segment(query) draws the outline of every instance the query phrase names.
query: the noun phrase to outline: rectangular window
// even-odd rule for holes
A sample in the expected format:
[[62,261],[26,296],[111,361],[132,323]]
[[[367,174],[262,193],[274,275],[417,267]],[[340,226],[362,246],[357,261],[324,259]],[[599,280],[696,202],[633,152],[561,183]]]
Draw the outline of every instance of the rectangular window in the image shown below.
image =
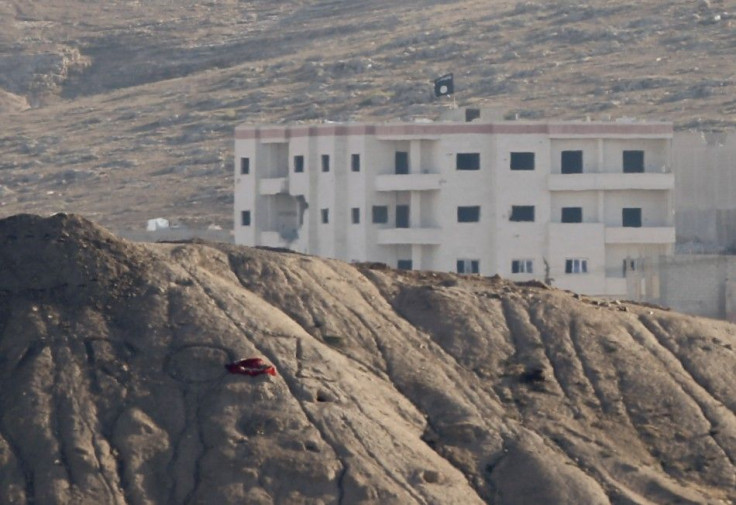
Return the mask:
[[251,224],[251,215],[250,211],[241,211],[241,225],[244,226],[250,226]]
[[299,173],[303,172],[304,170],[304,156],[302,155],[295,155],[294,158],[294,172]]
[[583,172],[583,151],[562,151],[561,156],[561,174],[575,174]]
[[401,270],[412,270],[412,260],[410,259],[399,259],[397,263],[397,268]]
[[480,153],[456,153],[456,170],[480,170]]
[[535,153],[531,152],[512,152],[510,155],[510,170],[534,170],[535,166]]
[[249,159],[248,157],[242,157],[240,160],[240,173],[244,175],[249,174],[250,170],[250,166]]
[[582,207],[563,207],[561,210],[561,223],[582,223]]
[[409,174],[409,164],[408,153],[406,152],[397,151],[395,154],[395,174]]
[[351,157],[351,168],[352,172],[359,172],[360,170],[360,154],[352,154]]
[[409,215],[410,213],[410,209],[409,205],[396,205],[396,228],[409,228],[410,223],[410,219]]
[[479,260],[465,259],[457,259],[457,273],[464,274],[475,274],[479,273]]
[[321,162],[322,172],[329,172],[330,170],[330,159],[329,155],[325,154],[324,153],[321,157]]
[[642,219],[641,208],[622,208],[622,227],[642,227]]
[[512,261],[511,268],[511,272],[515,274],[520,273],[533,273],[533,260],[529,259],[517,259]]
[[583,274],[588,272],[587,259],[577,258],[568,258],[565,262],[565,274]]
[[321,209],[321,221],[324,225],[329,223],[329,209],[327,208],[323,208],[325,209]]
[[535,206],[512,206],[512,211],[510,217],[510,221],[518,221],[533,222],[535,219]]
[[480,214],[480,206],[458,206],[457,209],[457,222],[479,222]]
[[471,122],[476,119],[480,117],[481,113],[480,109],[472,108],[466,108],[465,111],[465,121],[467,122]]
[[351,211],[351,220],[353,224],[359,224],[360,222],[360,209],[358,208],[352,208]]
[[644,151],[638,150],[624,150],[623,153],[623,173],[644,173]]
[[388,222],[388,206],[372,206],[372,222],[379,224],[384,224]]

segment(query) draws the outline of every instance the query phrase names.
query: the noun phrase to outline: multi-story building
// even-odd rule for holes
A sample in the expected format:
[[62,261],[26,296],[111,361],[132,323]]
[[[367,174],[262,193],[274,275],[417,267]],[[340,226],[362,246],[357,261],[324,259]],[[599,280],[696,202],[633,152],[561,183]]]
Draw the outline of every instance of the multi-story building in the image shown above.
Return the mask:
[[673,207],[674,178],[671,169],[671,123],[637,122],[561,122],[498,121],[475,109],[460,109],[444,120],[399,123],[268,126],[240,125],[235,131],[235,241],[239,244],[277,247],[350,261],[378,261],[400,268],[494,274],[515,280],[551,280],[555,286],[593,295],[622,296],[636,294],[640,277],[628,275],[650,258],[672,254],[675,238]]

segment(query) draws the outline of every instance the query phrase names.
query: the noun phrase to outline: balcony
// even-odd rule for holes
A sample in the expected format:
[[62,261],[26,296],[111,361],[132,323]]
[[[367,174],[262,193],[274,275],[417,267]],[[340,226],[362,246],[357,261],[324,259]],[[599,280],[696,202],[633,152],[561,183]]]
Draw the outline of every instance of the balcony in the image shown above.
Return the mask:
[[549,240],[557,244],[569,244],[571,245],[581,243],[594,242],[602,243],[602,239],[604,235],[604,224],[596,222],[590,223],[564,223],[550,222],[548,228]]
[[379,229],[377,235],[377,243],[380,245],[394,245],[398,244],[421,245],[437,245],[441,243],[441,238],[442,228],[391,228],[389,229]]
[[260,179],[258,185],[259,195],[263,196],[281,194],[288,194],[289,188],[289,182],[287,177],[280,177],[278,178],[268,178]]
[[296,229],[289,229],[282,231],[261,231],[258,245],[261,246],[277,248],[289,248],[291,243],[298,237],[298,233]]
[[605,227],[605,244],[674,244],[675,240],[675,227],[661,226],[663,227]]
[[550,174],[548,181],[550,191],[576,191],[599,190],[674,190],[674,173],[644,173],[594,173],[572,174]]
[[412,173],[410,174],[400,174],[380,175],[375,178],[375,187],[376,191],[417,191],[440,190],[440,174],[432,173]]

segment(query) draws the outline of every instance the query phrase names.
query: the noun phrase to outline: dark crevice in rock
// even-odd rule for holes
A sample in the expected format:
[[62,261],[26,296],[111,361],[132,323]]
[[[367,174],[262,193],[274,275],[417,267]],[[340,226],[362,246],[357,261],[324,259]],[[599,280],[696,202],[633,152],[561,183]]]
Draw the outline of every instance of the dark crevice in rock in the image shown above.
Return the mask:
[[583,372],[582,375],[586,383],[590,387],[597,402],[597,405],[604,413],[613,414],[621,411],[613,407],[613,403],[622,401],[619,399],[608,400],[599,383],[600,379],[600,375],[592,363],[589,363],[582,341],[582,333],[584,330],[579,323],[574,319],[570,321],[569,333],[575,356],[580,365]]
[[194,434],[198,443],[198,452],[194,455],[192,465],[192,487],[181,502],[185,505],[194,502],[195,496],[201,484],[201,474],[202,460],[206,454],[207,448],[204,437],[201,419],[202,411],[201,413],[202,392],[187,388],[185,395],[189,399],[184,403],[187,407],[186,412],[186,424],[185,433]]
[[[319,420],[315,418],[303,404],[297,391],[298,385],[293,382],[287,375],[281,375],[284,382],[306,419],[308,419],[311,426],[320,434],[320,438],[330,447],[340,463],[342,468],[342,473],[348,470],[344,459],[346,455],[344,450],[337,444],[332,441],[328,431]],[[248,340],[253,345],[257,348],[259,353],[264,355],[269,360],[273,363],[278,363],[278,359],[270,353],[258,348],[255,341],[254,335],[244,328],[241,322],[228,312],[226,303],[218,303],[220,301],[215,294],[205,288],[197,277],[194,272],[189,272],[192,279],[203,289],[201,290],[211,297],[220,311]],[[343,474],[338,484],[338,494],[343,494],[342,483]],[[191,494],[185,502],[188,503],[192,496]],[[197,473],[195,480],[198,482],[199,476]]]
[[68,450],[66,437],[63,435],[61,426],[63,416],[72,414],[63,408],[65,397],[56,390],[63,384],[62,373],[63,368],[58,355],[58,346],[51,345],[50,348],[52,352],[51,364],[54,371],[54,381],[57,386],[52,392],[52,405],[55,407],[51,413],[50,422],[54,439],[58,445],[59,455],[58,464],[55,460],[54,463],[61,465],[64,469],[66,474],[66,478],[70,486],[77,486],[74,476],[68,460]]
[[354,426],[350,420],[346,418],[345,420],[345,424],[353,434],[353,438],[362,446],[364,450],[378,465],[385,473],[386,476],[394,482],[401,488],[419,504],[426,504],[426,500],[409,485],[409,483],[401,481],[390,468],[386,466],[384,459],[371,448],[363,439],[359,430]]
[[[662,357],[658,356],[655,350],[651,350],[652,355],[661,362],[672,378],[679,386],[684,394],[688,396],[694,405],[696,405],[701,415],[710,425],[708,435],[728,460],[732,467],[736,467],[736,456],[717,438],[719,422],[717,418],[718,413],[714,411],[713,406],[708,404],[694,389],[715,403],[720,407],[724,407],[721,401],[711,395],[705,387],[701,385],[688,369],[685,362],[681,361],[671,348],[667,346],[661,327],[652,319],[645,317],[639,317],[640,321],[654,339],[659,349],[666,354],[681,367],[682,371],[675,371],[671,369]],[[680,375],[684,373],[691,384],[687,384]],[[733,421],[735,416],[730,410],[726,409]]]

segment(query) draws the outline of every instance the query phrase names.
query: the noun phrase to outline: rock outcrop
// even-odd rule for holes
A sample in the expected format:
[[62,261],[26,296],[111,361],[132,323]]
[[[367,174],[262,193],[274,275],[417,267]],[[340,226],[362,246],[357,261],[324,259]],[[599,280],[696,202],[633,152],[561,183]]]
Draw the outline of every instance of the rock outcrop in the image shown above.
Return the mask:
[[[0,221],[0,503],[141,504],[147,503],[354,504],[570,504],[732,503],[736,499],[734,465],[736,447],[734,325],[627,303],[591,300],[536,284],[513,284],[502,279],[427,272],[400,272],[376,265],[355,265],[298,254],[207,243],[133,244],[79,217],[18,215]],[[227,374],[225,363],[255,355],[276,366],[277,376]]]

